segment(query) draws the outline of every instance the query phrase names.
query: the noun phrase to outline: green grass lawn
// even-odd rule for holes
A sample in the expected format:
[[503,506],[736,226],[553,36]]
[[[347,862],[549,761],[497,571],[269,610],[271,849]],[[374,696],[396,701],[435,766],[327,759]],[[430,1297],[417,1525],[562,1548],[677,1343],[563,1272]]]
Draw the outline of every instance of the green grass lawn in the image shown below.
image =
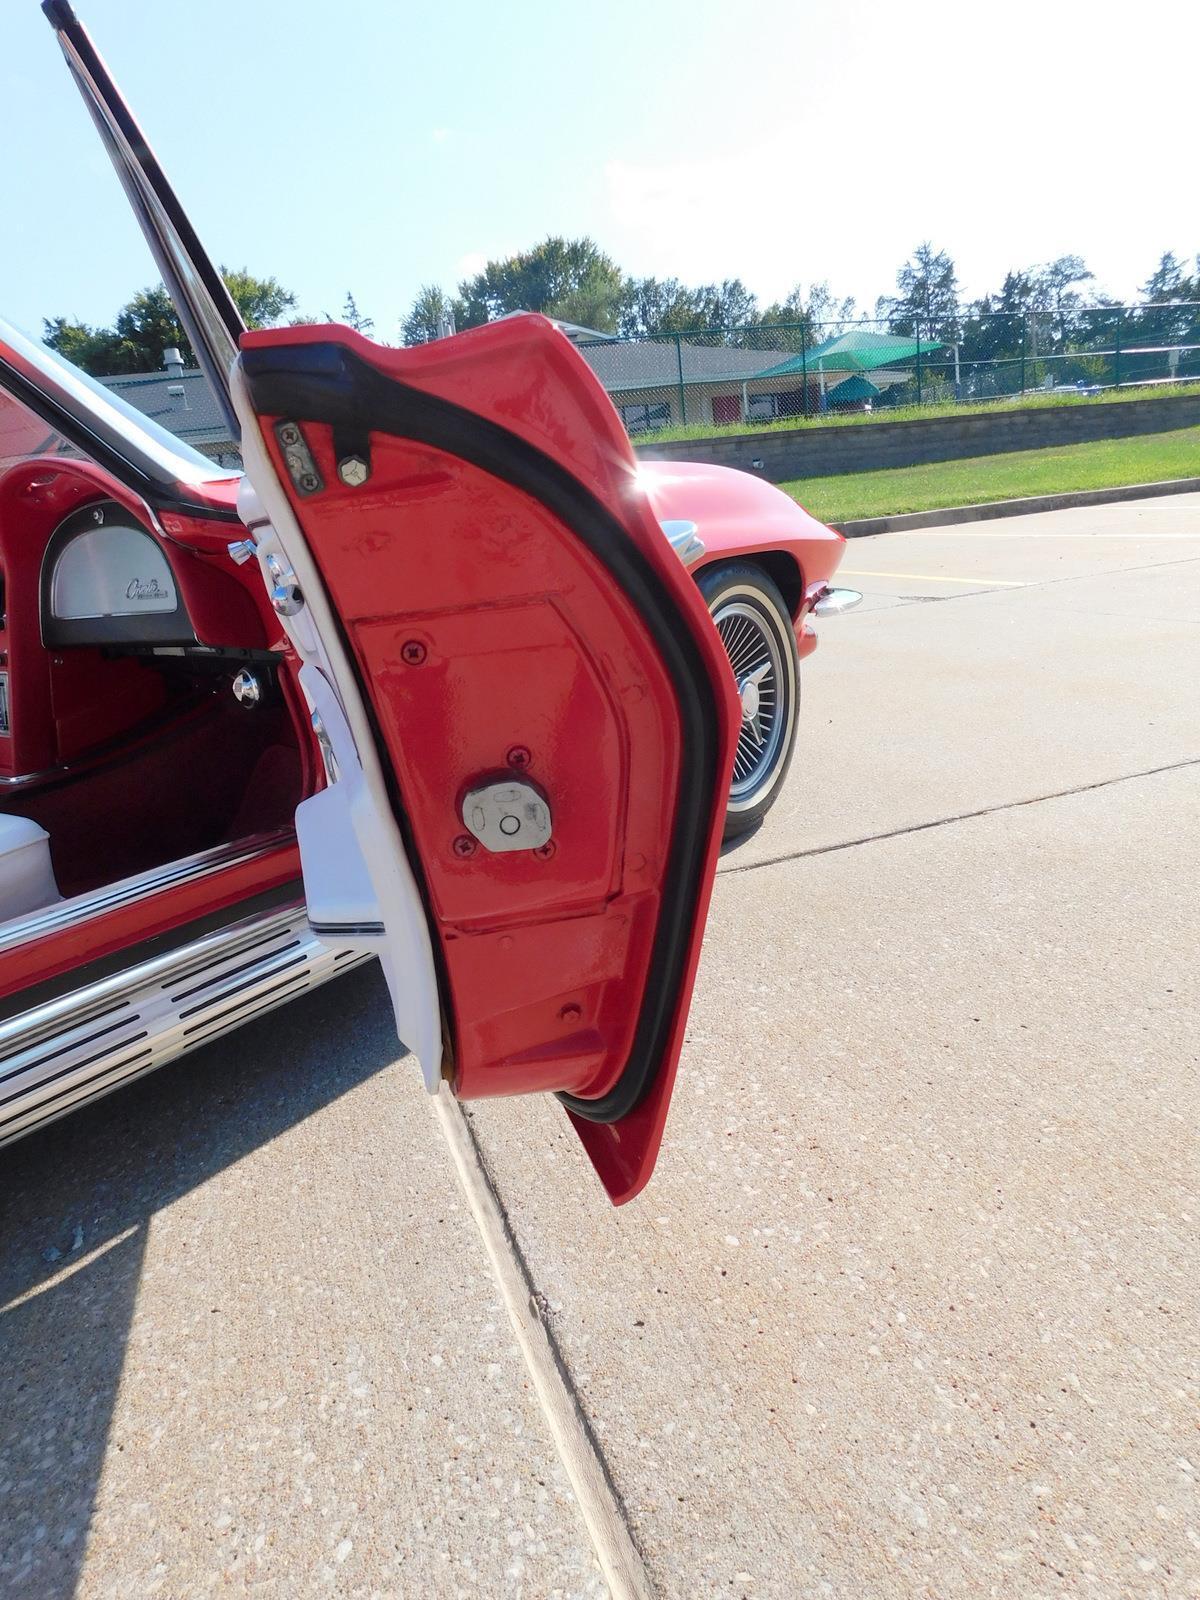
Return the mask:
[[954,460],[912,467],[789,481],[779,485],[822,521],[833,522],[1061,492],[1200,476],[1200,426],[1156,434]]
[[1019,410],[1080,406],[1137,404],[1200,392],[1200,384],[1179,382],[1104,389],[1097,395],[1082,395],[1065,386],[1055,391],[1029,391],[1022,395],[982,401],[882,407],[870,413],[859,412],[778,419],[772,422],[749,424],[742,422],[720,425],[705,422],[675,426],[635,435],[632,442],[638,446],[675,441],[737,435],[752,437],[758,434],[815,427],[871,426],[877,423],[924,420],[939,417],[1002,413]]

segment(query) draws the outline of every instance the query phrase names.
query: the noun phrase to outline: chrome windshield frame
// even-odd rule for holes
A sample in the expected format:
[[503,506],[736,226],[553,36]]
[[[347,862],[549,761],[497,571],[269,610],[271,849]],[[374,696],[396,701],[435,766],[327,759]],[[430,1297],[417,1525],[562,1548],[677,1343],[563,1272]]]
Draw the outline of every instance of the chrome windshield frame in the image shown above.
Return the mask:
[[42,6],[169,291],[185,331],[234,440],[240,439],[240,424],[232,402],[229,376],[246,326],[224,282],[208,256],[143,133],[91,39],[67,0],[43,0]]

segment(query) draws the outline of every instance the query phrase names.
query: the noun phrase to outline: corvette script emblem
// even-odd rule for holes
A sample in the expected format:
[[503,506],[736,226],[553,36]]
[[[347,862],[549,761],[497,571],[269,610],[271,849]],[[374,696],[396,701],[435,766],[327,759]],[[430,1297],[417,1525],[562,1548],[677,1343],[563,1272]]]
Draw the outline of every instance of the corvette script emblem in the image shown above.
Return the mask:
[[154,578],[147,580],[142,580],[135,577],[128,584],[125,593],[127,599],[143,601],[148,600],[167,599],[171,598],[169,592]]

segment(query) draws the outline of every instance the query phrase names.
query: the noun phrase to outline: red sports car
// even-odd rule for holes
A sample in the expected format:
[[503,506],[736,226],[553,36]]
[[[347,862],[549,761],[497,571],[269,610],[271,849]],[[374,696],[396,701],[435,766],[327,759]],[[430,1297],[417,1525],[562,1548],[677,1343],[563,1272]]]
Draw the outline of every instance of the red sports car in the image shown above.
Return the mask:
[[778,790],[795,741],[799,659],[816,644],[808,619],[854,598],[829,586],[843,542],[767,483],[715,467],[638,466],[609,399],[575,349],[545,318],[515,318],[411,350],[383,348],[338,325],[248,333],[88,37],[65,3],[44,5],[177,304],[187,334],[241,442],[245,475],[224,473],[38,344],[0,327],[0,1142],[11,1140],[373,956],[382,961],[402,1038],[434,1091],[445,1078],[460,1096],[557,1093],[614,1201],[629,1199],[648,1179],[662,1135],[719,844],[760,817]]

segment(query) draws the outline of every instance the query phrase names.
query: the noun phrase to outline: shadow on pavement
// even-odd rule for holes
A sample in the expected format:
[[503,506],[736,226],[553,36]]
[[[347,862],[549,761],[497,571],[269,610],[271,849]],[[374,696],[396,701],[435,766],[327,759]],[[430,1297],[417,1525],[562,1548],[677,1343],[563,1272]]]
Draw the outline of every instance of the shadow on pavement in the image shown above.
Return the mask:
[[763,823],[761,821],[744,833],[731,839],[723,840],[719,850],[719,859],[724,859],[734,854],[737,850],[750,843],[756,838],[762,829]]
[[[382,978],[372,964],[0,1152],[0,1586],[38,1595],[68,1596],[76,1586],[100,1478],[152,1216],[184,1194],[395,1061],[398,1048]],[[344,1050],[347,1017],[355,1020],[356,1050]]]

